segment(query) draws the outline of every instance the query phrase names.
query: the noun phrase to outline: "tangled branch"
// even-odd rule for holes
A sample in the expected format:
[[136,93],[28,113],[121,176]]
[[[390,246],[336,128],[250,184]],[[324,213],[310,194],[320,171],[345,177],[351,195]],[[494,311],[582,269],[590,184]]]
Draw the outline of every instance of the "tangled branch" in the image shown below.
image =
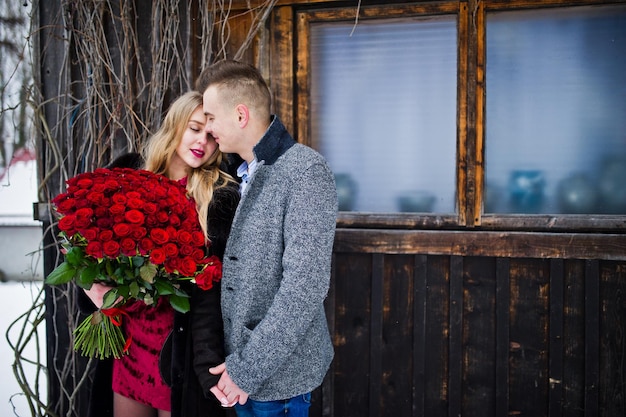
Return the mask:
[[[45,0],[33,0],[32,10],[41,12],[29,14],[30,26],[22,59],[31,69],[46,68],[46,72],[36,70],[24,86],[23,102],[14,108],[29,108],[32,116],[29,122],[31,140],[35,142],[38,157],[40,218],[44,225],[42,252],[51,264],[58,264],[61,256],[57,250],[54,216],[44,208],[49,201],[64,190],[66,180],[80,173],[105,165],[122,153],[139,149],[158,127],[169,104],[177,95],[193,87],[193,78],[203,68],[191,68],[194,59],[203,66],[224,58],[241,59],[267,20],[277,0],[259,1],[234,10],[231,0]],[[72,288],[43,288],[30,308],[12,323],[11,331],[19,330],[17,340],[7,340],[15,353],[13,369],[33,416],[78,416],[84,408],[85,388],[91,381],[91,364],[67,346],[73,346],[73,332],[80,320]],[[230,23],[233,18],[244,16],[252,23],[242,45],[232,45]],[[39,387],[44,377],[50,379],[58,391],[56,398],[44,399]],[[48,326],[47,351],[54,354],[43,363],[45,356],[36,339],[46,321]],[[34,343],[37,349],[36,358],[28,358],[23,355],[25,345]],[[35,380],[29,382],[24,368],[35,366]],[[228,56],[228,52],[237,49],[235,56]],[[1,111],[9,110],[3,101]],[[46,23],[39,27],[42,15]]]

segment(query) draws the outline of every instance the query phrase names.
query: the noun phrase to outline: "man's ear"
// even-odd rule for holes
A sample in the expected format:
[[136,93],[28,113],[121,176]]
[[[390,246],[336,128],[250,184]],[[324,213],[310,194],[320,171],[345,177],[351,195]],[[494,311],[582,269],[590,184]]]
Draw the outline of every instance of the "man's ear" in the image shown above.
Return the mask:
[[236,107],[237,117],[238,115],[239,126],[242,128],[246,126],[248,122],[250,117],[249,110],[247,106],[243,104],[238,104]]

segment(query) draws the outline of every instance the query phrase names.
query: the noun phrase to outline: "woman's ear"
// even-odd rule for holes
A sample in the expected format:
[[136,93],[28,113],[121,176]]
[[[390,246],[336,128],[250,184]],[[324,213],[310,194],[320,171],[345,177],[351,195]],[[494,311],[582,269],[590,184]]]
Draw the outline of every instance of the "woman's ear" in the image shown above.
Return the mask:
[[238,115],[238,120],[240,128],[241,128],[245,127],[248,123],[250,117],[249,110],[247,106],[243,104],[238,104],[236,107],[237,117]]

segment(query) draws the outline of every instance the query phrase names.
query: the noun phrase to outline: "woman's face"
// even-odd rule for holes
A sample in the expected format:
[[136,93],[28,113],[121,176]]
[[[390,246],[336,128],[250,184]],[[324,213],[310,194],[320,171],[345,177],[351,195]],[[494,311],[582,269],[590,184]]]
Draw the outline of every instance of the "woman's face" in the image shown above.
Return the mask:
[[214,153],[218,147],[213,137],[205,132],[206,117],[200,105],[192,114],[183,133],[183,135],[172,160],[172,168],[177,169],[173,166],[177,164],[179,168],[185,168],[186,173],[191,169],[201,167]]

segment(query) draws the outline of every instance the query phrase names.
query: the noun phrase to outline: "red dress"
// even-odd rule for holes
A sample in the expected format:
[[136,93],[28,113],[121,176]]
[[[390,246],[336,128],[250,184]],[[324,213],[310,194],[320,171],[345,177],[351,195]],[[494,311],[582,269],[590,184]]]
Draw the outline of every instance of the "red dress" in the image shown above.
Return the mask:
[[171,411],[171,390],[165,383],[160,375],[158,363],[159,355],[169,333],[173,327],[174,311],[166,297],[161,297],[154,307],[145,305],[142,301],[135,301],[127,304],[124,308],[128,315],[123,317],[123,328],[125,336],[132,339],[128,353],[120,358],[113,361],[113,378],[112,387],[114,392],[154,408],[167,411]]

